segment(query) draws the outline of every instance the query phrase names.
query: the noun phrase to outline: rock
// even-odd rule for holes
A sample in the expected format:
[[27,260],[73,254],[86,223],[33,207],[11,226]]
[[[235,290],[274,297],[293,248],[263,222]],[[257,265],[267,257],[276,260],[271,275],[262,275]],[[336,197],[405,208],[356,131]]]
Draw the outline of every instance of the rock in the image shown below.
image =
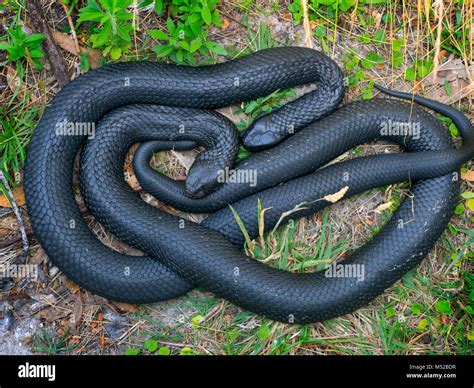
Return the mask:
[[10,277],[0,277],[0,291],[6,292],[7,291],[13,287],[14,283],[13,279]]
[[104,329],[109,337],[111,339],[115,341],[128,330],[129,319],[108,308],[106,308],[103,314],[104,322]]
[[8,335],[9,332],[13,329],[14,323],[14,318],[12,312],[12,308],[8,303],[4,303],[2,307],[2,310],[0,314],[0,333],[4,335]]
[[40,326],[40,321],[32,317],[20,320],[15,320],[14,325],[10,330],[7,335],[0,335],[0,355],[30,355],[31,353],[28,348],[27,343],[31,343],[31,340],[38,330]]

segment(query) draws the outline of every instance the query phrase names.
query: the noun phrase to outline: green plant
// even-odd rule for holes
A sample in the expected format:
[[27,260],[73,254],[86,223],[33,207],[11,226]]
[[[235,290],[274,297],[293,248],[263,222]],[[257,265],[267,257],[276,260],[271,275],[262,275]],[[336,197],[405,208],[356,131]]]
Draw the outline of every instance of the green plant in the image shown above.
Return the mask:
[[94,0],[88,0],[87,6],[79,10],[79,18],[77,22],[77,27],[84,22],[93,22],[95,25],[91,27],[93,33],[89,38],[94,48],[104,48],[102,53],[105,58],[109,54],[111,59],[119,59],[123,54],[128,52],[131,46],[131,37],[133,30],[133,26],[131,22],[133,15],[126,10],[133,2],[133,0],[99,0],[100,5]]
[[433,68],[433,62],[430,60],[424,61],[420,59],[416,61],[414,65],[410,67],[405,70],[404,78],[408,81],[412,81],[416,79],[420,79],[425,77],[429,74],[430,74]]
[[40,108],[34,106],[26,107],[27,99],[17,103],[11,103],[0,106],[0,126],[2,130],[0,133],[0,167],[12,187],[20,184],[20,172],[26,157],[26,147],[29,141],[39,115]]
[[[11,26],[7,31],[6,36],[1,37],[0,40],[6,42],[0,42],[0,50],[4,50],[8,53],[7,58],[7,62],[14,62],[21,67],[24,61],[29,61],[33,64],[35,68],[40,69],[43,67],[42,63],[38,60],[44,57],[44,55],[41,50],[41,45],[44,39],[44,34],[32,34],[28,36],[21,28],[20,24],[16,24],[16,26]],[[0,63],[2,66],[6,63]]]
[[159,1],[155,2],[155,9],[158,14],[162,14],[166,3],[170,8],[170,13],[171,17],[168,17],[166,23],[166,31],[156,29],[148,31],[149,36],[163,42],[159,45],[156,45],[152,48],[156,53],[158,57],[168,57],[173,61],[180,64],[184,63],[194,65],[198,64],[198,54],[204,57],[212,53],[220,55],[227,55],[226,50],[220,45],[207,39],[209,26],[213,25],[220,26],[221,22],[219,15],[219,11],[216,9],[218,0],[174,0],[170,2]]
[[34,338],[34,344],[31,352],[37,353],[41,353],[49,355],[55,355],[67,352],[76,348],[76,345],[67,345],[67,339],[69,334],[66,332],[63,336],[59,337],[54,337],[49,334],[46,330],[43,330],[42,333]]

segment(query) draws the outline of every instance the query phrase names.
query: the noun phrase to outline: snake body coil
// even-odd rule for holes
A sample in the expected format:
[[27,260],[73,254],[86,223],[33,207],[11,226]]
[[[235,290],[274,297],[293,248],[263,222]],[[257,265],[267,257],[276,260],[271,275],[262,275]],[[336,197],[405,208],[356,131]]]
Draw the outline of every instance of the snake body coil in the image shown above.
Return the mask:
[[[111,299],[136,303],[148,303],[175,297],[199,286],[254,312],[285,322],[316,322],[351,312],[368,303],[421,261],[440,236],[452,215],[460,184],[452,173],[473,156],[473,130],[468,120],[453,108],[418,97],[414,100],[453,118],[463,137],[463,146],[455,150],[445,128],[429,112],[404,102],[382,99],[352,103],[334,111],[343,97],[342,74],[333,61],[317,51],[301,48],[289,47],[266,50],[226,63],[198,68],[143,62],[114,64],[84,74],[64,88],[45,111],[36,129],[29,147],[25,172],[25,189],[31,222],[37,238],[56,265],[69,277],[85,288]],[[315,212],[330,203],[320,199],[347,186],[347,196],[382,185],[408,179],[416,181],[412,188],[413,198],[404,201],[380,233],[345,260],[344,264],[364,265],[364,281],[354,277],[328,278],[322,272],[298,274],[278,270],[248,258],[241,251],[243,239],[228,204],[238,213],[252,238],[258,235],[257,199],[271,209],[265,213],[265,227],[273,228],[283,213],[304,202],[304,209],[289,216],[286,220]],[[266,95],[278,88],[318,82],[316,90],[257,120],[244,135],[243,142],[247,148],[259,151],[233,166],[238,147],[238,138],[232,124],[221,115],[209,110]],[[97,123],[95,138],[88,141],[81,159],[81,191],[91,213],[120,239],[144,251],[146,256],[128,256],[109,249],[96,239],[82,218],[72,190],[73,162],[86,136],[66,136],[54,129],[64,123]],[[151,151],[172,147],[189,148],[197,144],[205,147],[191,169],[185,184],[155,173],[147,166]],[[144,203],[123,180],[123,163],[127,150],[136,142],[143,142],[134,158],[134,170],[143,188],[165,203],[185,211],[214,212],[200,225],[179,219]],[[408,153],[377,155],[336,164],[317,170],[348,149],[374,139],[390,140],[402,145]],[[217,175],[224,168],[255,171],[258,179],[252,187],[246,182],[217,184]],[[388,122],[418,123],[420,136],[381,134],[381,125]],[[284,141],[289,132],[297,132]]]

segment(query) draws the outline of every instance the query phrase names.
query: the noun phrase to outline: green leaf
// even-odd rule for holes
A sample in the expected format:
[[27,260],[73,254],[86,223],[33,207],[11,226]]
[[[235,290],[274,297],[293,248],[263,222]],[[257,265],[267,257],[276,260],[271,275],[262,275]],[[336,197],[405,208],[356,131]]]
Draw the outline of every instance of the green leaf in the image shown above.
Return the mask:
[[174,49],[173,46],[167,45],[163,45],[161,46],[155,46],[151,49],[157,54],[158,57],[163,57],[169,55],[173,50]]
[[428,64],[421,64],[418,68],[418,76],[421,78],[423,78],[427,76],[431,71],[431,66]]
[[444,85],[445,90],[447,95],[450,96],[452,95],[452,88],[450,82],[447,80],[445,80]]
[[436,311],[445,315],[451,315],[453,314],[453,310],[452,309],[449,301],[445,300],[440,300],[436,303],[435,308]]
[[455,209],[455,214],[457,215],[461,215],[463,214],[465,210],[465,206],[461,203],[457,205]]
[[195,354],[193,350],[192,349],[188,347],[185,347],[181,349],[180,354],[181,355],[193,355]]
[[386,317],[392,317],[395,313],[395,308],[391,307],[389,307],[386,311]]
[[427,327],[429,325],[429,321],[427,319],[423,319],[418,323],[417,327],[419,331],[424,331]]
[[166,22],[167,24],[168,31],[172,34],[174,34],[174,33],[176,29],[176,28],[171,18],[168,18]]
[[374,65],[378,64],[383,63],[383,58],[379,55],[373,51],[369,51],[367,55],[363,60],[362,58],[361,64],[364,68],[369,69],[371,69]]
[[158,348],[158,343],[156,340],[152,339],[148,339],[146,342],[145,340],[144,347],[151,353],[155,352]]
[[192,318],[192,324],[194,329],[196,329],[200,327],[201,322],[205,321],[203,316],[198,314]]
[[183,51],[184,50],[180,49],[176,52],[176,58],[178,62],[179,63],[183,63],[184,55]]
[[374,34],[373,38],[373,42],[377,44],[380,44],[385,43],[386,39],[386,35],[384,31],[382,30],[377,30]]
[[224,47],[214,42],[210,41],[206,41],[205,44],[205,45],[210,51],[219,55],[227,55],[227,52]]
[[269,327],[266,325],[264,325],[260,327],[258,331],[257,336],[261,341],[266,340],[269,336],[271,331]]
[[461,194],[461,197],[464,199],[470,199],[474,198],[474,192],[472,192],[466,191]]
[[315,28],[314,33],[315,35],[320,38],[324,38],[327,34],[327,32],[326,27],[322,26],[323,25],[319,25]]
[[405,69],[405,73],[404,76],[405,80],[409,81],[413,81],[416,77],[416,73],[412,66],[410,68]]
[[179,46],[183,49],[187,51],[190,51],[190,47],[188,42],[184,40],[183,40],[179,42]]
[[110,41],[110,36],[112,33],[112,28],[110,23],[106,23],[103,28],[102,30],[99,34],[93,35],[91,37],[91,41],[93,38],[93,43],[94,47],[97,47],[105,45],[106,43]]
[[163,12],[164,8],[164,2],[161,0],[155,0],[154,9],[157,14],[161,14]]
[[120,58],[122,54],[122,49],[119,47],[113,47],[110,52],[110,55],[111,59],[116,60]]
[[237,328],[235,327],[230,330],[226,332],[226,338],[230,341],[234,340],[239,336],[239,332]]
[[396,51],[392,53],[392,56],[391,61],[392,67],[398,68],[399,67],[403,64],[404,60],[404,57],[402,53]]
[[125,355],[130,356],[134,356],[139,354],[140,352],[140,350],[136,348],[128,348],[125,353]]
[[44,34],[32,34],[24,41],[30,43],[36,42],[39,44],[44,40],[45,36]]
[[154,30],[149,30],[148,33],[150,36],[156,39],[161,40],[168,40],[171,38],[166,33],[160,30],[156,30],[156,29]]
[[98,7],[91,7],[90,5],[87,7],[83,8],[79,10],[79,17],[77,21],[77,25],[78,25],[84,21],[99,21],[106,15],[101,8],[97,5],[96,6]]
[[121,25],[117,30],[117,34],[124,42],[131,43],[130,33],[132,30],[132,26],[128,24],[124,25]]
[[195,24],[202,23],[203,18],[200,12],[194,12],[190,14],[188,18],[188,22],[191,24]]
[[474,212],[474,199],[471,198],[466,201],[466,204],[469,210]]
[[158,350],[158,354],[164,356],[170,355],[171,354],[171,350],[169,348],[165,347],[160,347]]
[[193,53],[199,49],[202,45],[202,42],[199,40],[195,40],[191,42],[190,48],[190,52]]
[[402,47],[405,42],[404,39],[395,39],[391,41],[392,45],[392,50],[395,51],[400,51]]
[[414,315],[419,315],[424,309],[423,305],[419,304],[420,303],[416,303],[412,305],[411,310]]
[[207,25],[210,25],[212,22],[212,18],[210,9],[208,7],[204,6],[201,10],[201,14],[202,18]]
[[355,4],[355,0],[343,0],[339,2],[339,9],[343,12],[345,12]]
[[30,50],[29,53],[31,57],[32,58],[39,59],[44,58],[44,54],[39,50],[37,49],[35,50]]

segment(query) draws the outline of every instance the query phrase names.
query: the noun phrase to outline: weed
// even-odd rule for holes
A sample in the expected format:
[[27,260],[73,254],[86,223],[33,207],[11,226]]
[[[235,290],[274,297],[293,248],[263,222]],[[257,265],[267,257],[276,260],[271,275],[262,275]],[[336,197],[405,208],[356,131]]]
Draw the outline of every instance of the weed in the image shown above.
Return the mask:
[[133,4],[133,0],[100,0],[100,5],[94,0],[88,0],[87,6],[79,10],[79,18],[77,21],[77,28],[84,22],[91,22],[94,24],[89,28],[93,33],[89,38],[94,48],[103,48],[102,54],[105,57],[109,55],[111,59],[119,59],[123,54],[128,52],[131,46],[131,37],[133,30],[133,26],[131,22],[133,15],[126,9]]
[[34,338],[34,344],[32,350],[35,353],[40,353],[50,355],[56,355],[61,353],[65,353],[76,348],[76,345],[67,345],[68,332],[60,337],[56,337],[52,336],[45,330],[43,330],[42,333]]
[[[170,7],[170,13],[172,17],[167,17],[166,24],[167,31],[154,29],[147,32],[152,37],[164,43],[160,45],[156,45],[152,48],[158,57],[168,57],[173,61],[180,64],[186,63],[192,65],[198,64],[198,53],[203,57],[209,56],[212,53],[220,55],[227,55],[226,50],[219,44],[207,39],[208,33],[208,28],[212,25],[221,26],[221,22],[217,8],[218,0],[199,0],[195,1],[187,0],[176,0],[171,3],[167,3]],[[165,2],[155,2],[155,9],[159,14],[163,14]]]
[[0,43],[0,50],[4,50],[8,53],[7,58],[7,62],[0,63],[0,66],[4,66],[8,62],[13,62],[17,65],[17,69],[23,66],[25,62],[29,62],[37,69],[41,69],[43,66],[39,59],[45,57],[41,50],[41,45],[44,39],[44,34],[32,34],[28,36],[21,28],[20,24],[10,26],[7,32],[6,36],[0,38],[0,40],[7,40],[4,42]]

